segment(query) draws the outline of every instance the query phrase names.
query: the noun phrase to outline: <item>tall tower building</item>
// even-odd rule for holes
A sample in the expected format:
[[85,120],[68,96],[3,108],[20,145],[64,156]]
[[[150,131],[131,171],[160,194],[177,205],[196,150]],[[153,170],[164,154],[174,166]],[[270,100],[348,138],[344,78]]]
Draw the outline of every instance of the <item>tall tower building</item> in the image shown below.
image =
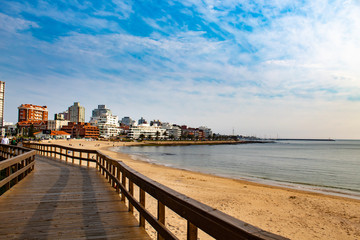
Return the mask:
[[0,133],[3,137],[5,131],[4,126],[4,105],[5,89],[5,82],[1,81],[0,82],[0,129],[1,133]]
[[74,122],[77,123],[81,122],[85,122],[85,108],[82,106],[80,106],[79,102],[74,102],[74,105],[69,107],[68,110],[69,118],[70,122]]

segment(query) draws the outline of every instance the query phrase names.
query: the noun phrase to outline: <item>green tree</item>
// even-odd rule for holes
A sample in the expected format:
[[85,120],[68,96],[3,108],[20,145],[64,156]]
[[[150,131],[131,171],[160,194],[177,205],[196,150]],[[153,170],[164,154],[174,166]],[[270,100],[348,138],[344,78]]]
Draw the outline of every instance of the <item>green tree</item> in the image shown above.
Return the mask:
[[166,139],[168,134],[167,133],[166,129],[163,133],[164,140],[165,139]]
[[142,140],[146,137],[145,136],[144,134],[140,134],[139,139]]
[[156,140],[159,140],[160,132],[158,130],[156,133]]
[[31,124],[29,129],[28,136],[30,137],[34,137],[34,132],[35,132],[33,124]]

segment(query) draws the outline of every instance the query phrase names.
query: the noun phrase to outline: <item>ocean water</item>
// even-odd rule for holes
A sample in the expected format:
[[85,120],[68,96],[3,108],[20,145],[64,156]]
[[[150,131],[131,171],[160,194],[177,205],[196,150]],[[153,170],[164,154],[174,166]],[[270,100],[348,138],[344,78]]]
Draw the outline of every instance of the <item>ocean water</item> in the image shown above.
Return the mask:
[[230,178],[246,180],[307,190],[325,192],[330,194],[341,195],[360,199],[360,141],[350,140],[339,140],[335,141],[280,141],[273,143],[264,143],[229,145],[202,145],[180,146],[121,147],[117,150],[131,155],[135,159],[176,168],[217,175]]

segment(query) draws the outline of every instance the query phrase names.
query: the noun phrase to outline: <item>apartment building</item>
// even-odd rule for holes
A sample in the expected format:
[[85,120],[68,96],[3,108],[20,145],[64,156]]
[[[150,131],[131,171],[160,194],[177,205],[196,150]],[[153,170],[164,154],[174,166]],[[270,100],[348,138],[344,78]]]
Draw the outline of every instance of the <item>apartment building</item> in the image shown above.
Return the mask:
[[74,102],[74,105],[69,107],[68,110],[69,118],[70,122],[79,123],[84,123],[85,121],[85,107],[81,106],[80,106],[79,102]]
[[68,123],[71,121],[67,120],[48,120],[48,124],[47,129],[49,130],[56,131],[60,131],[62,127],[68,125]]
[[29,122],[38,121],[47,121],[48,119],[48,111],[47,106],[40,106],[29,104],[23,104],[18,107],[19,113],[18,118],[18,122],[29,121]]
[[118,121],[118,117],[116,116],[112,116],[111,111],[109,112],[104,112],[100,115],[91,117],[90,123],[95,126],[99,127],[99,133],[100,137],[107,138],[108,138],[119,135],[121,130]]
[[1,81],[0,82],[0,131],[1,131],[0,133],[3,137],[5,131],[4,126],[4,105],[5,89],[5,82]]
[[112,115],[112,113],[110,109],[106,108],[106,105],[98,105],[98,108],[93,110],[92,113],[92,117],[99,117],[104,114]]
[[131,126],[135,124],[136,121],[129,117],[123,117],[120,122],[120,124],[127,126]]
[[168,123],[162,123],[161,128],[162,128],[166,130],[166,134],[167,138],[168,138],[172,139],[177,140],[181,138],[181,128],[177,125],[174,124],[172,125]]
[[155,126],[151,126],[148,124],[141,124],[137,126],[133,126],[130,128],[127,136],[130,138],[134,139],[138,139],[142,136],[144,136],[146,138],[156,139],[156,138],[160,139],[164,139],[167,138],[167,135],[163,133],[167,132],[165,131],[167,130],[160,127],[153,125]]
[[93,126],[89,123],[82,123],[84,122],[79,123],[69,122],[67,126],[63,126],[60,131],[64,131],[70,134],[72,138],[90,138],[97,139],[99,136],[99,131],[98,127],[94,126]]

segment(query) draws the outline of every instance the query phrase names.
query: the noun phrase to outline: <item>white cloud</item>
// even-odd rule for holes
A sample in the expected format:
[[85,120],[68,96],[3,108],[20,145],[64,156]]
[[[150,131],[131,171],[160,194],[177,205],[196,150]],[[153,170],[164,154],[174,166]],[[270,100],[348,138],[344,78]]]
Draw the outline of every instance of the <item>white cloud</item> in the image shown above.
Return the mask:
[[0,13],[0,30],[3,30],[12,33],[16,33],[21,30],[25,30],[31,28],[38,28],[39,26],[34,22],[25,20],[20,18],[12,17],[2,13]]

